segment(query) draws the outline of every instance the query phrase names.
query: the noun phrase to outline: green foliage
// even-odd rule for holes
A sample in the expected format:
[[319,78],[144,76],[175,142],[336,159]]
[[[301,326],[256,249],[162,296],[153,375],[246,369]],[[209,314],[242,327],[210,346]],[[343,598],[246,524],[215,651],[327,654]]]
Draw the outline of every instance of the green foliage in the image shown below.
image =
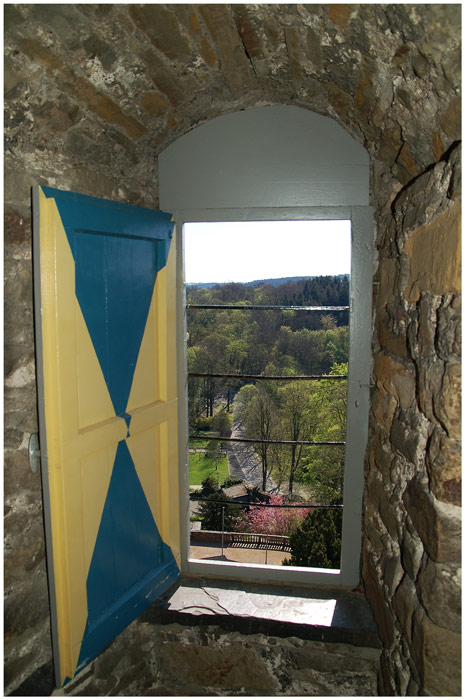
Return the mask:
[[[313,446],[302,459],[301,471],[303,481],[312,487],[313,494],[319,503],[330,505],[340,503],[342,498],[344,461],[345,449],[343,445]],[[314,440],[321,441],[345,442],[346,432],[347,380],[325,380],[319,382],[312,397],[311,404],[316,417],[316,428],[314,432]],[[348,371],[347,363],[333,365],[330,374],[337,375],[346,375]]]
[[255,386],[251,384],[246,384],[240,389],[235,398],[234,411],[234,417],[237,422],[241,424],[244,420],[246,411],[251,400],[255,395],[257,390]]
[[[256,438],[263,441],[273,440],[279,438],[279,416],[276,404],[266,387],[261,383],[248,404],[244,415],[243,422],[246,436],[250,439]],[[274,446],[266,442],[259,442],[254,445],[255,452],[259,455],[261,462],[261,488],[266,491],[266,482],[272,468],[272,462],[271,458]]]
[[[267,310],[263,311],[191,310],[189,316],[188,371],[235,374],[266,374],[288,376],[307,374],[346,374],[349,338],[347,312],[332,314],[313,312]],[[230,407],[234,405],[234,417],[249,438],[330,441],[345,441],[347,381],[295,382],[259,382],[242,386],[242,380],[191,378],[189,382],[189,421],[191,428],[198,430],[212,430],[218,435],[228,437],[231,433]],[[344,446],[298,446],[260,445],[254,447],[262,462],[262,489],[269,474],[280,484],[287,483],[291,494],[296,482],[304,482],[311,490],[313,497],[321,503],[336,503],[341,496],[344,455]],[[232,283],[205,288],[187,287],[188,303],[221,304],[348,305],[349,276],[323,277],[288,281],[277,286],[265,282],[254,285]],[[206,456],[213,468],[218,457],[218,450],[211,445]]]
[[228,477],[228,466],[227,457],[223,455],[220,461],[216,463],[210,459],[208,457],[206,453],[196,453],[198,454],[189,453],[189,483],[192,485],[201,484],[206,477],[212,477],[217,482],[221,483],[224,479]]
[[202,495],[209,495],[218,490],[217,484],[215,479],[212,477],[206,477],[202,482]]
[[221,484],[221,488],[229,488],[236,485],[240,484],[244,480],[237,478],[233,478],[229,477]]
[[211,429],[211,424],[212,420],[213,419],[202,416],[198,416],[200,417],[196,417],[195,426],[197,430],[197,431],[201,432],[208,431]]
[[316,509],[309,513],[299,527],[290,535],[291,557],[283,561],[285,565],[336,569],[340,568],[342,509],[335,510],[325,509]]
[[219,437],[230,437],[232,430],[232,416],[224,411],[221,411],[215,415],[214,415],[211,421],[211,426],[212,430],[216,432]]
[[[202,520],[201,529],[218,531],[222,529],[223,510],[224,508],[224,531],[233,531],[240,516],[241,512],[241,508],[236,505],[228,503],[223,504],[214,502],[210,500],[202,501],[199,507],[198,512]],[[211,495],[208,499],[215,499],[215,501],[228,501],[227,497],[221,490]]]
[[208,439],[190,439],[189,442],[189,449],[191,449],[195,451],[198,451],[206,449],[208,443]]

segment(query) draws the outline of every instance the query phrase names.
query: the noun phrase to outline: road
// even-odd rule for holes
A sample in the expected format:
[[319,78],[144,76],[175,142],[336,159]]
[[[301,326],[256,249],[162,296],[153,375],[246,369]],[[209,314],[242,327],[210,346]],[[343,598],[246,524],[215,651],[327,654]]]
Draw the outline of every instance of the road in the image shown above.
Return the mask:
[[[228,457],[229,471],[231,478],[242,479],[252,486],[262,489],[262,472],[260,459],[250,443],[241,443],[228,443],[227,451]],[[266,491],[269,493],[278,493],[278,487],[275,481],[269,475],[266,484]],[[234,423],[231,437],[236,438],[245,437],[240,424]]]

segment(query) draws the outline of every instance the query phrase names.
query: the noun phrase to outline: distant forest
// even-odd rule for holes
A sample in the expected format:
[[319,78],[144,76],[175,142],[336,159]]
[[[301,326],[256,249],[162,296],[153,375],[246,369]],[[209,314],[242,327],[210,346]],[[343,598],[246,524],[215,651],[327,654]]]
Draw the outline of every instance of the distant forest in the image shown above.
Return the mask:
[[254,299],[257,292],[260,299],[265,295],[271,300],[266,303],[278,305],[332,305],[336,306],[349,305],[349,275],[337,275],[335,276],[301,277],[288,277],[253,281],[245,283],[236,282],[195,284],[187,285],[188,303],[208,303],[197,300],[197,292],[201,293],[200,298],[204,299],[205,293],[201,290],[208,290],[212,292],[213,298],[218,299],[218,303],[236,302],[240,300],[247,300],[252,303],[265,303]]
[[[233,414],[235,425],[239,425],[247,438],[262,440],[253,447],[260,460],[263,490],[269,476],[293,498],[303,487],[313,502],[328,505],[342,503],[347,380],[339,377],[347,375],[349,342],[348,311],[247,310],[249,305],[296,306],[349,306],[349,276],[343,275],[286,280],[276,285],[268,282],[255,284],[227,283],[209,287],[187,286],[187,304],[234,304],[245,309],[187,309],[188,347],[188,373],[242,375],[284,378],[279,380],[232,378],[190,377],[188,384],[190,434],[207,438],[214,433],[227,437],[231,430]],[[301,375],[338,375],[333,379],[292,380]],[[301,441],[321,441],[326,444],[312,446],[297,444]],[[207,446],[207,452],[214,457],[218,442]],[[294,441],[293,445],[272,444],[274,439]]]
[[[348,361],[348,311],[324,312],[280,310],[189,309],[188,314],[188,367],[190,372],[241,374],[265,374],[290,376],[301,374],[328,374],[333,365]],[[349,276],[325,276],[286,282],[277,286],[268,284],[253,286],[237,283],[216,285],[210,289],[194,287],[187,288],[187,303],[196,304],[279,305],[345,306],[349,304]],[[207,380],[200,387],[199,382],[191,383],[191,418],[195,421],[205,409],[207,417],[212,415],[215,401],[227,385],[227,409],[242,383],[222,380]]]

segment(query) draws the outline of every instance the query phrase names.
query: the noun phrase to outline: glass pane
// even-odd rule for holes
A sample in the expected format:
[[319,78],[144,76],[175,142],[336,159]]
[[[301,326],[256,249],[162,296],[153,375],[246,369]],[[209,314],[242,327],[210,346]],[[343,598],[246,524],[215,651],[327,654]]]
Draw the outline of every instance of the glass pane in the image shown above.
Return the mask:
[[[201,559],[338,568],[341,531],[349,343],[349,303],[351,234],[349,221],[285,222],[187,224],[185,228],[185,255],[188,341],[189,475],[191,498],[191,558]],[[237,308],[200,308],[225,305]],[[257,306],[286,307],[256,309]]]

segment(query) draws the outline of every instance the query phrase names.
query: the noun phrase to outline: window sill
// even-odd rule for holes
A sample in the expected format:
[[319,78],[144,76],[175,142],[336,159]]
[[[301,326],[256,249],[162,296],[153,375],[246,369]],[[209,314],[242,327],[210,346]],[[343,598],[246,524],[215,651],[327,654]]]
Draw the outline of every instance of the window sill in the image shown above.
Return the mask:
[[216,579],[183,578],[141,616],[140,621],[163,624],[176,623],[187,626],[217,625],[226,631],[235,631],[245,634],[264,634],[277,637],[287,637],[292,636],[307,640],[348,644],[361,647],[381,648],[376,625],[370,608],[363,594],[351,590],[287,587],[245,582],[227,582]]

